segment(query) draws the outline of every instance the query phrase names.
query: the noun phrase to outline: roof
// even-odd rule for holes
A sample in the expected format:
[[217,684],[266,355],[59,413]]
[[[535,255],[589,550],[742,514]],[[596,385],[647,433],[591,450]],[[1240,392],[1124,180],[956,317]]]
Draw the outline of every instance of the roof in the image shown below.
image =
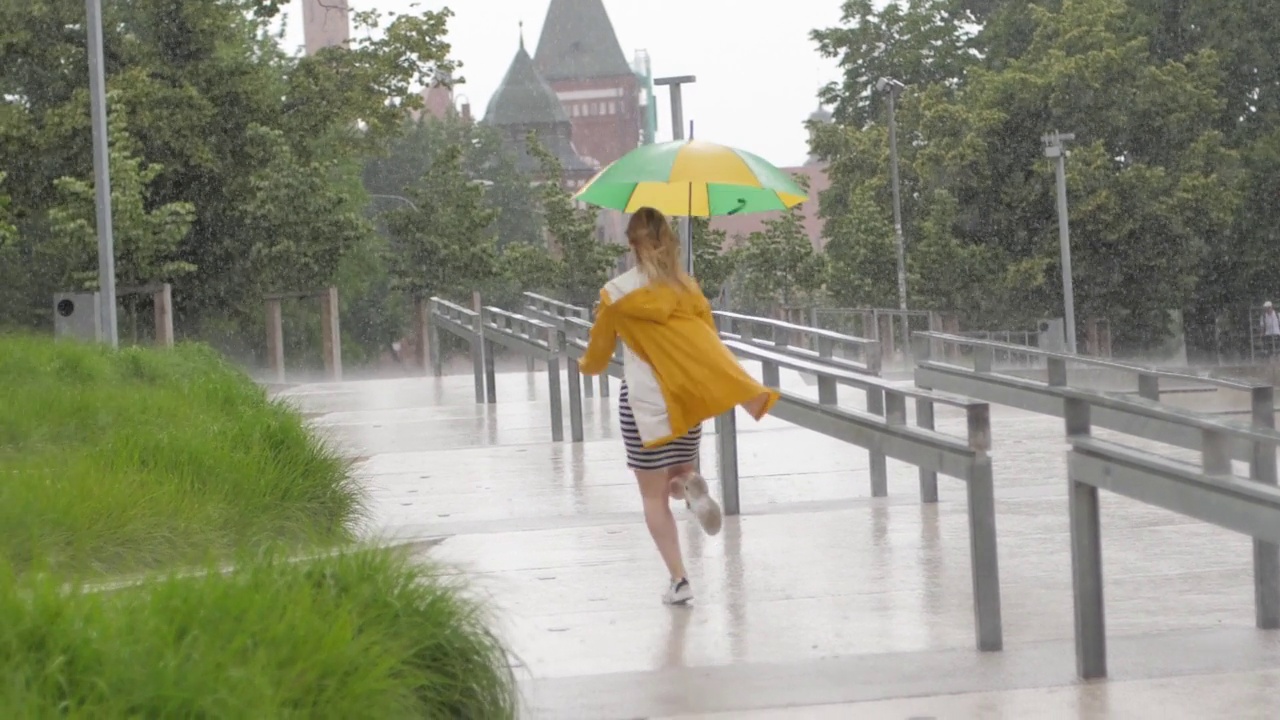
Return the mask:
[[575,80],[630,76],[633,72],[620,45],[602,0],[551,0],[536,54],[537,67],[548,81]]
[[486,124],[497,126],[566,123],[571,121],[556,94],[535,67],[521,40],[519,49],[500,85],[490,100],[484,120]]

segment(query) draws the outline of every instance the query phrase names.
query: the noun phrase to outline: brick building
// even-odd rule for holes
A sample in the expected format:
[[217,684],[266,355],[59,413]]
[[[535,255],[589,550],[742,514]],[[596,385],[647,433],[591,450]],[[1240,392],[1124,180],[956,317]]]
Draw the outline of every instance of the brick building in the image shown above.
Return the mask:
[[602,0],[551,0],[535,56],[536,67],[557,95],[573,125],[574,144],[584,159],[604,167],[641,145],[642,112],[639,82],[622,49]]

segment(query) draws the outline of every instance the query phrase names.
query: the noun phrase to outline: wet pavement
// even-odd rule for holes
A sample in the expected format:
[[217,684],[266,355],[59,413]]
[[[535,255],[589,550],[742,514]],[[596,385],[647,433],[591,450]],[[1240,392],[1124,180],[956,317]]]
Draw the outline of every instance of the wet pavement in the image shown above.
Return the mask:
[[[1101,498],[1111,680],[1081,684],[1075,676],[1063,430],[1060,420],[993,406],[994,463],[1005,651],[976,652],[963,484],[940,477],[938,505],[920,505],[915,468],[890,461],[889,498],[870,498],[867,451],[776,420],[738,419],[743,516],[727,519],[722,535],[708,539],[683,512],[683,545],[696,599],[689,609],[661,606],[666,574],[645,529],[635,484],[625,467],[614,397],[586,400],[586,443],[552,443],[545,373],[501,372],[496,405],[476,406],[471,375],[295,386],[284,391],[343,452],[362,459],[357,469],[371,496],[368,534],[399,541],[444,538],[424,556],[468,577],[476,590],[492,598],[500,630],[513,648],[529,717],[604,720],[721,718],[1271,718],[1280,716],[1280,633],[1255,630],[1250,541],[1241,536],[1113,496]],[[965,421],[958,411],[938,407],[938,430],[961,436]],[[708,422],[703,445],[704,474],[715,477],[714,435]],[[816,397],[816,388],[790,374],[783,386]],[[859,392],[841,389],[841,405],[860,407]]]

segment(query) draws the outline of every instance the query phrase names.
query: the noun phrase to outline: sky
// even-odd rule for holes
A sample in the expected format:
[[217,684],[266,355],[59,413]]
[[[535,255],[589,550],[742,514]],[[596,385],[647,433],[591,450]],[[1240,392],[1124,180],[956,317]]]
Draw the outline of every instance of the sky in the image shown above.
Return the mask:
[[[803,124],[818,105],[818,88],[839,77],[835,61],[821,58],[809,36],[811,30],[839,23],[841,0],[791,0],[787,3],[739,0],[604,0],[625,55],[630,59],[637,49],[649,50],[654,76],[695,75],[698,83],[684,88],[685,120],[694,122],[696,137],[751,151],[780,166],[801,165],[807,156],[807,134]],[[410,13],[416,8],[435,9],[448,5],[455,13],[448,30],[454,58],[461,60],[466,83],[455,90],[460,99],[465,97],[480,116],[517,50],[522,20],[527,50],[535,52],[549,0],[348,0],[353,11],[375,9],[388,13]],[[302,0],[292,0],[286,22],[284,43],[289,50],[302,47]],[[671,139],[670,107],[665,88],[657,88],[659,106],[658,141]]]

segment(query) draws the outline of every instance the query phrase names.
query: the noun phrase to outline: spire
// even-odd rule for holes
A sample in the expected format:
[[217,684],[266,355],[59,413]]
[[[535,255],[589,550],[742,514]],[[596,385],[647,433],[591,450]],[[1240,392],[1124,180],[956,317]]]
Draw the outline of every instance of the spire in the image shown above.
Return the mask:
[[521,52],[525,52],[525,42],[523,32],[523,22],[522,20],[518,22],[519,28],[519,48]]
[[571,121],[556,94],[539,73],[522,43],[504,78],[492,97],[486,112],[485,123],[494,126],[513,126],[517,125],[567,123]]
[[620,46],[612,24],[602,0],[551,0],[536,53],[538,68],[549,82],[627,76],[633,73]]

